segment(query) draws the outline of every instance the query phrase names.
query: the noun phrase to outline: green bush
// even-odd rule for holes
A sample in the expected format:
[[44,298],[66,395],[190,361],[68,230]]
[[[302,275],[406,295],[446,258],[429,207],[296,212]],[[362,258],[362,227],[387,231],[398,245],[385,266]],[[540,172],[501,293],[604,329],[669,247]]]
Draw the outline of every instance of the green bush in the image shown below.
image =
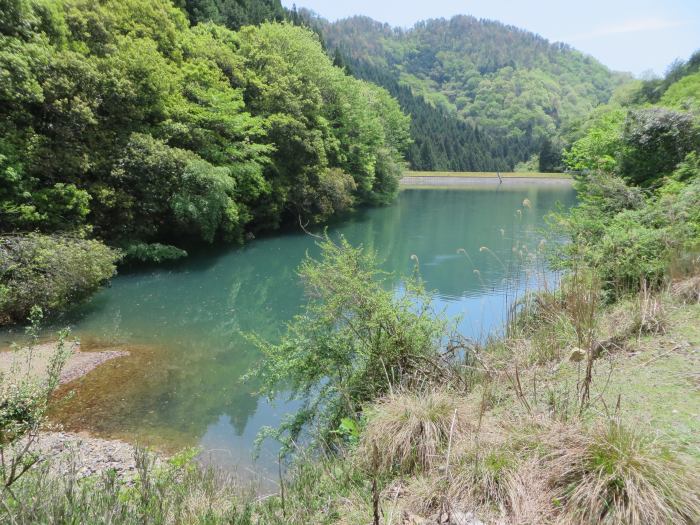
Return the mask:
[[187,256],[187,252],[174,246],[157,243],[147,244],[149,243],[132,243],[124,251],[124,260],[128,263],[158,263],[180,259]]
[[331,438],[344,417],[356,418],[364,405],[387,393],[395,385],[408,379],[420,377],[424,365],[439,355],[441,342],[447,332],[446,322],[436,317],[430,305],[430,298],[419,281],[407,279],[404,295],[397,296],[389,285],[388,276],[378,270],[375,256],[372,251],[353,247],[343,238],[338,244],[326,238],[320,245],[322,253],[320,261],[308,257],[300,267],[300,274],[309,300],[301,314],[288,324],[286,333],[278,344],[256,340],[265,358],[254,373],[262,382],[264,392],[273,398],[281,389],[303,402],[301,409],[287,420],[277,432],[265,431],[275,437],[296,439],[306,424],[317,424],[323,438]]
[[695,121],[693,114],[655,107],[630,111],[625,122],[619,169],[621,175],[637,184],[650,184],[671,173],[687,154],[700,149],[700,128]]
[[48,313],[56,313],[64,310],[72,303],[88,297],[106,280],[114,275],[120,253],[95,240],[88,240],[64,236],[52,236],[36,234],[0,236],[0,324],[25,321],[33,306],[38,306]]
[[695,257],[700,249],[700,170],[696,154],[691,152],[670,177],[664,177],[658,190],[644,192],[637,187],[629,185],[621,177],[608,174],[592,174],[579,184],[580,205],[563,215],[555,214],[552,224],[566,235],[573,242],[556,248],[555,264],[566,269],[589,267],[597,272],[605,288],[616,296],[636,291],[642,281],[655,287],[663,284],[668,278],[670,269],[678,267],[680,261]]

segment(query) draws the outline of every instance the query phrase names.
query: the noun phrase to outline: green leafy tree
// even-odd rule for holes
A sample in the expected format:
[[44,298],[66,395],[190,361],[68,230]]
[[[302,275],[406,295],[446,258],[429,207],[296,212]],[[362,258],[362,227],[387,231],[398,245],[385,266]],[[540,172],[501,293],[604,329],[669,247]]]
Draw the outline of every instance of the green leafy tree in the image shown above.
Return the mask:
[[605,113],[597,118],[588,128],[584,136],[577,140],[562,156],[569,169],[582,172],[599,170],[600,171],[611,172],[616,169],[622,148],[623,127],[626,115],[625,110],[617,109]]
[[[395,195],[408,141],[409,120],[385,91],[350,77],[331,63],[314,31],[279,23],[245,28],[237,33],[207,20],[234,26],[278,18],[283,11],[278,1],[238,1],[186,2],[184,6],[197,24],[191,28],[184,12],[166,0],[45,3],[41,0],[12,0],[1,5],[12,24],[2,26],[0,109],[0,174],[0,211],[5,229],[89,232],[120,246],[241,240],[245,230],[274,227],[300,216],[317,222],[364,202],[387,202]],[[140,258],[153,250],[139,250]]]

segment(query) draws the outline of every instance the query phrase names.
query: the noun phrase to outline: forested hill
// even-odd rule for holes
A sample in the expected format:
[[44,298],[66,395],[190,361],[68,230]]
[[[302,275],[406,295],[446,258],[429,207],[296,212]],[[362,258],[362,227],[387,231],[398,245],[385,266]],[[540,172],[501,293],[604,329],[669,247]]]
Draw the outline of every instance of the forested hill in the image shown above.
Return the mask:
[[414,170],[463,171],[510,171],[519,162],[527,159],[530,154],[531,146],[526,137],[504,139],[496,134],[464,120],[451,109],[429,102],[421,95],[416,93],[408,86],[400,82],[387,68],[374,65],[367,61],[345,56],[337,48],[334,54],[336,62],[345,66],[355,77],[372,82],[387,89],[399,102],[403,111],[411,116],[411,136],[412,142],[406,154],[406,159]]
[[[355,75],[381,84],[401,99],[404,111],[415,113],[392,85],[396,84],[410,89],[410,93],[452,113],[463,121],[478,127],[495,141],[488,149],[511,165],[514,160],[538,152],[547,139],[556,139],[560,130],[570,122],[586,115],[596,106],[607,101],[615,88],[627,79],[626,75],[612,72],[593,58],[560,43],[552,43],[533,33],[494,21],[480,20],[470,16],[457,16],[449,20],[439,19],[421,22],[408,30],[395,29],[366,17],[353,17],[333,23],[314,17],[313,22],[320,27],[328,47],[346,60]],[[413,148],[411,161],[416,164],[417,149]],[[414,139],[419,145],[421,138],[413,133]]]

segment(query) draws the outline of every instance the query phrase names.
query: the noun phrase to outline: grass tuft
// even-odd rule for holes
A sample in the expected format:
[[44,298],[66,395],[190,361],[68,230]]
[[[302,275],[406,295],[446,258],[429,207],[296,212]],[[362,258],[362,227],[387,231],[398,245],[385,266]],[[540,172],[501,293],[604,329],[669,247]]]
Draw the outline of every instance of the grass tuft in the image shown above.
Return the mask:
[[420,470],[426,470],[437,464],[446,462],[445,452],[452,435],[468,432],[468,414],[464,404],[454,396],[444,391],[435,390],[424,393],[404,392],[387,396],[370,408],[366,427],[361,437],[357,452],[361,463],[372,471],[387,472],[397,470],[402,473],[410,473]]
[[571,425],[566,431],[559,430],[549,436],[553,449],[546,461],[550,485],[559,509],[558,522],[568,524],[594,523],[640,525],[684,524],[698,523],[700,519],[700,507],[698,477],[685,469],[683,465],[654,440],[624,426],[615,420],[586,431]]
[[700,274],[688,278],[676,281],[670,287],[671,295],[685,304],[696,304],[700,303]]

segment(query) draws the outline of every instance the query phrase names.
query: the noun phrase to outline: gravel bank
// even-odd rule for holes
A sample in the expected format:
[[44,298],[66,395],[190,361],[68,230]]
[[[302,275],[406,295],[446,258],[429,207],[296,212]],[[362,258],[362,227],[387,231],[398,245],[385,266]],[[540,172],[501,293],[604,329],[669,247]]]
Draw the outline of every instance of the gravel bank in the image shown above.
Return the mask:
[[[75,471],[80,478],[114,469],[121,479],[131,479],[136,475],[135,454],[135,447],[122,441],[97,438],[84,434],[53,431],[42,431],[37,438],[35,449],[42,461],[50,461],[52,471],[62,474]],[[0,351],[0,372],[6,374],[25,373],[29,364],[29,374],[38,380],[45,378],[47,365],[56,350],[56,342],[39,344],[33,348],[28,361],[28,349]],[[63,369],[60,378],[61,384],[69,383],[85,375],[107,361],[129,355],[129,352],[119,348],[106,348],[99,351],[81,352],[79,342],[66,343],[72,352]]]
[[94,474],[98,474],[113,469],[121,479],[131,479],[136,476],[135,447],[122,441],[96,438],[87,435],[61,432],[42,432],[37,439],[36,449],[40,456],[40,461],[50,461],[51,469],[60,474],[65,474],[72,471],[76,472],[79,479]]
[[[65,384],[85,375],[100,365],[112,359],[129,355],[128,351],[118,348],[106,348],[99,351],[89,352],[81,352],[79,342],[66,342],[72,353],[62,371],[60,379],[61,384]],[[33,348],[31,357],[30,374],[39,379],[45,378],[46,372],[46,367],[56,349],[56,342],[40,344]],[[18,367],[22,372],[26,371],[27,352],[25,348],[18,351],[7,350],[0,352],[0,373],[10,373]]]

